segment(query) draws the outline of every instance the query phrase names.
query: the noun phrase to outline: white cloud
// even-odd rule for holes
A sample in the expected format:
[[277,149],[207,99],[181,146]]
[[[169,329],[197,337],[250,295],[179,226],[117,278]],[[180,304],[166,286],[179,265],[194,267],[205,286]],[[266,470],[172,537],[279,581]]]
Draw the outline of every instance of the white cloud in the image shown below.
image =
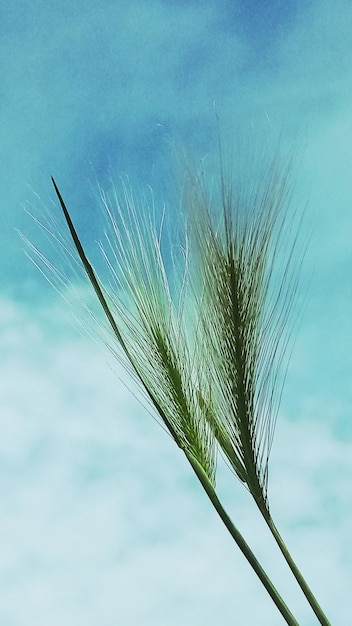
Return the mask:
[[[1,342],[11,348],[1,359],[0,486],[2,503],[0,513],[2,603],[0,613],[2,624],[54,624],[81,625],[117,623],[151,625],[225,623],[235,614],[239,623],[282,624],[280,616],[216,516],[178,449],[119,383],[91,342],[65,331],[57,315],[59,335],[53,334],[52,311],[29,311],[3,301]],[[272,506],[283,534],[333,623],[349,624],[346,600],[351,579],[352,554],[349,548],[349,523],[352,506],[347,489],[352,471],[348,444],[335,439],[328,425],[303,420],[293,423],[284,418],[279,425],[273,453],[271,484]],[[221,474],[219,487],[235,521],[266,564],[290,606],[296,607],[300,623],[309,623],[309,614],[244,490],[233,477]],[[331,586],[331,571],[337,584]]]

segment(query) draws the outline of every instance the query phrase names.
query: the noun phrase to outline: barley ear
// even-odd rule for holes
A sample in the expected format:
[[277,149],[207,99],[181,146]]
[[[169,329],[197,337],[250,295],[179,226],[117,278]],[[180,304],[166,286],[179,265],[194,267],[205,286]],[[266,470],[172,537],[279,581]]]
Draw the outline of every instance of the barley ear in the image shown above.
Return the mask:
[[[209,395],[209,386],[204,379],[204,367],[201,363],[203,343],[201,338],[193,344],[191,352],[187,344],[187,335],[175,312],[163,262],[158,237],[153,236],[149,242],[143,242],[142,234],[133,206],[130,216],[134,234],[132,239],[125,217],[122,218],[123,230],[122,234],[113,218],[112,226],[116,239],[113,251],[113,259],[119,274],[105,255],[106,260],[118,285],[126,287],[133,305],[133,316],[124,310],[124,302],[110,294],[105,295],[93,269],[88,260],[56,183],[53,178],[53,184],[76,249],[89,279],[110,325],[114,337],[126,356],[139,382],[176,443],[183,451],[218,514],[249,563],[254,570],[289,626],[299,625],[257,559],[221,504],[215,490],[215,431],[211,410],[207,406]],[[224,429],[218,436],[231,457],[230,441]],[[194,364],[194,347],[198,355]],[[113,303],[110,307],[107,298]]]

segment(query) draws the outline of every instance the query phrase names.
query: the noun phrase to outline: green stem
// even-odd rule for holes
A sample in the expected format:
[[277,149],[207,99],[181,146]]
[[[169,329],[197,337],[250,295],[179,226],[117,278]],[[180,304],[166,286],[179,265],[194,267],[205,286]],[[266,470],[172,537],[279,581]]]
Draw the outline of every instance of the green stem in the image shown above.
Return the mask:
[[285,543],[284,542],[271,517],[267,517],[264,515],[265,520],[282,553],[292,572],[311,607],[322,626],[331,626],[330,622],[324,613],[318,602],[290,554]]
[[187,458],[204,489],[218,514],[238,546],[257,575],[287,623],[291,626],[299,626],[299,625],[282,598],[262,567],[243,537],[235,526],[223,507],[216,494],[215,490],[212,485],[202,467],[194,457],[186,453]]

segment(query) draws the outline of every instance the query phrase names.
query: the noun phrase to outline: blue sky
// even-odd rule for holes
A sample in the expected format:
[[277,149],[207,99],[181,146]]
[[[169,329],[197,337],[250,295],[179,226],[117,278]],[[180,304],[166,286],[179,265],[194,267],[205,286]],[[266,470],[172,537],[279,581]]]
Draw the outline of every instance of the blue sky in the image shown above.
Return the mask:
[[[1,219],[0,410],[0,578],[1,584],[0,621],[3,626],[35,624],[157,626],[223,624],[230,622],[279,626],[281,618],[212,511],[178,450],[131,396],[105,363],[107,359],[87,336],[79,335],[70,324],[70,313],[25,256],[17,228],[44,249],[47,243],[22,207],[27,204],[52,206],[54,196],[49,177],[54,175],[87,243],[95,241],[98,222],[91,185],[126,173],[138,189],[150,183],[157,191],[173,182],[165,147],[169,140],[186,144],[198,159],[214,151],[216,136],[215,104],[224,136],[238,128],[243,136],[264,136],[274,145],[278,136],[301,147],[297,171],[296,198],[305,208],[310,241],[302,275],[308,294],[289,370],[271,460],[270,497],[280,528],[333,624],[350,625],[351,610],[347,603],[352,581],[352,551],[350,547],[352,459],[351,392],[352,298],[351,278],[352,133],[352,6],[346,1],[271,2],[247,1],[141,2],[44,1],[8,3],[1,8],[0,31]],[[220,484],[234,519],[263,558],[300,623],[315,624],[281,563],[240,486],[224,475]]]

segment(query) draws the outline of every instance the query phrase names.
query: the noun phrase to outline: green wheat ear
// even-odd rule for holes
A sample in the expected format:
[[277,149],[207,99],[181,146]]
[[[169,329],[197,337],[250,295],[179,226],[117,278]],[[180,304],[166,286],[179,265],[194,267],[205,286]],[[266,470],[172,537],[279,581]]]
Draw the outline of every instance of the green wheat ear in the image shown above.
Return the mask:
[[[196,335],[192,339],[186,324],[190,321],[184,301],[184,280],[180,281],[179,293],[175,295],[170,286],[162,257],[160,235],[140,221],[131,193],[125,187],[123,207],[115,196],[119,224],[110,209],[104,195],[103,199],[114,237],[107,239],[108,247],[102,251],[116,288],[110,293],[101,285],[85,253],[66,206],[54,179],[52,180],[74,244],[84,268],[105,314],[118,345],[122,350],[132,371],[178,446],[182,449],[215,509],[249,563],[258,576],[289,626],[299,625],[244,539],[225,511],[215,491],[215,431],[204,398],[209,397],[210,391],[207,367],[204,363],[204,343],[199,320],[190,324]],[[52,270],[52,265],[45,259],[40,258]],[[32,246],[32,251],[38,254],[37,250]],[[112,350],[116,355],[117,351],[113,346]]]
[[290,219],[288,211],[292,187],[292,163],[289,159],[285,167],[276,156],[262,173],[262,177],[242,193],[221,171],[219,188],[211,198],[203,178],[188,170],[184,187],[185,205],[195,245],[196,259],[195,283],[199,285],[199,307],[204,343],[204,355],[209,383],[209,396],[201,399],[206,409],[205,415],[213,431],[222,452],[237,476],[252,495],[292,572],[321,624],[326,626],[330,623],[290,554],[275,525],[269,509],[268,490],[268,466],[276,419],[286,370],[285,359],[290,334],[287,324],[295,299],[302,257],[297,260],[298,233]]
[[172,298],[160,249],[160,243],[154,232],[151,238],[143,238],[142,227],[131,199],[125,196],[128,212],[119,215],[123,221],[123,237],[117,229],[117,223],[110,212],[111,225],[116,236],[112,252],[115,268],[104,251],[105,257],[116,283],[117,293],[122,286],[133,306],[130,316],[126,314],[126,303],[111,295],[111,306],[107,302],[108,294],[105,295],[86,256],[54,178],[52,180],[73,240],[83,265],[113,331],[115,338],[127,357],[133,371],[176,443],[188,456],[192,456],[201,467],[212,485],[215,480],[215,451],[214,438],[208,425],[202,418],[194,391],[195,377],[192,367],[192,356],[189,352],[183,331]]
[[115,215],[107,198],[102,196],[112,234],[101,249],[111,277],[109,288],[99,280],[87,258],[57,185],[53,183],[78,254],[111,328],[115,342],[125,355],[129,366],[176,443],[183,451],[222,520],[260,579],[288,624],[297,626],[297,622],[222,506],[215,491],[216,452],[219,448],[237,476],[252,495],[300,586],[321,624],[329,626],[329,622],[289,553],[273,522],[268,502],[268,462],[282,386],[282,367],[289,335],[284,332],[298,283],[294,265],[296,235],[288,249],[286,234],[293,227],[286,212],[291,190],[290,163],[285,168],[275,159],[258,182],[251,185],[249,193],[244,194],[220,173],[218,190],[210,197],[203,178],[187,170],[183,190],[182,205],[186,218],[183,266],[179,280],[170,278],[163,253],[162,236],[138,210],[130,189],[125,186],[121,197],[115,196]]
[[[209,399],[203,400],[208,410],[208,418],[222,450],[239,479],[246,485],[264,515],[270,515],[267,494],[268,474],[268,463],[282,383],[281,370],[287,344],[286,322],[294,298],[297,278],[290,262],[294,256],[291,250],[283,260],[280,240],[287,215],[287,205],[290,189],[290,171],[280,170],[274,161],[264,173],[265,179],[252,184],[251,193],[240,195],[221,175],[219,190],[210,198],[202,180],[192,174],[186,182],[185,203],[195,247],[197,274],[194,281],[199,285],[199,305],[204,344],[204,357],[207,363],[207,374],[211,381]],[[277,263],[281,263],[281,271],[277,271]]]

